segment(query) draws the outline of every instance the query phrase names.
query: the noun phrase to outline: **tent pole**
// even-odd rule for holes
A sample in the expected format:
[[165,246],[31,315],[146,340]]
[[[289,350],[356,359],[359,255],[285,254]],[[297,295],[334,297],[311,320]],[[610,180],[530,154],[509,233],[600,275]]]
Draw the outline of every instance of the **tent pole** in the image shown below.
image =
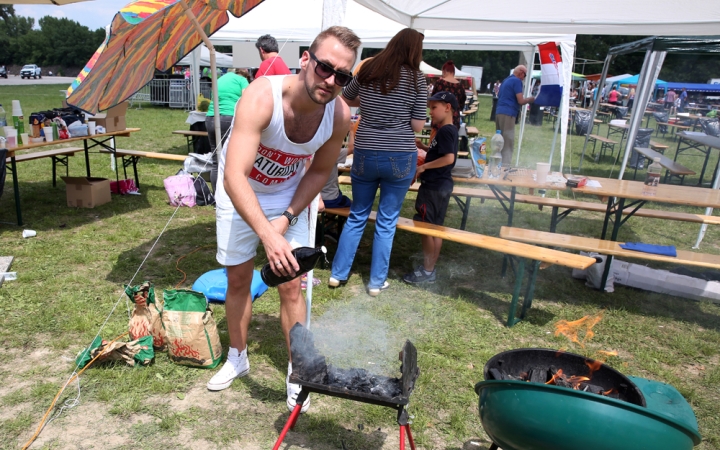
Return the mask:
[[[526,67],[530,76],[526,78],[523,88],[523,93],[524,97],[528,97],[531,90],[532,78],[532,73],[534,66],[535,55],[536,49],[533,45],[532,55],[530,60],[526,60]],[[521,108],[520,130],[520,134],[518,140],[518,148],[516,158],[516,166],[519,166],[519,160],[522,143],[523,136],[524,132],[527,109],[526,105],[522,105]],[[523,56],[527,57],[527,55],[523,52]],[[530,82],[527,82],[529,78]]]
[[[560,42],[560,47],[562,51],[563,65],[562,81],[563,85],[563,92],[560,104],[565,106],[558,112],[562,112],[560,128],[560,159],[559,172],[563,173],[566,148],[568,129],[568,120],[570,112],[569,106],[570,96],[570,91],[572,88],[572,71],[574,64],[574,59],[575,43],[570,43]],[[554,153],[555,144],[553,143],[552,153]],[[550,164],[552,164],[552,154],[551,156]]]
[[[600,80],[596,87],[596,91],[595,98],[593,98],[593,104],[590,122],[591,126],[594,122],[595,116],[598,108],[600,96],[600,86],[604,85],[606,79],[608,74],[609,66],[615,58],[615,55],[608,54],[606,57],[601,76]],[[585,155],[590,133],[587,133],[586,136],[579,164],[577,169],[577,173],[581,172],[583,160]]]
[[628,132],[625,152],[620,170],[618,179],[622,179],[629,158],[633,150],[638,128],[640,127],[649,98],[658,76],[667,52],[662,52],[647,50],[646,56],[638,81],[638,85],[636,91],[636,96],[631,117],[630,128]]
[[219,103],[219,99],[217,87],[217,78],[216,55],[214,47],[202,27],[197,18],[190,9],[186,1],[187,0],[179,0],[180,3],[185,13],[192,22],[196,30],[210,52],[211,71],[214,118],[214,122],[216,142],[216,149],[212,149],[213,151],[217,151],[217,147],[222,145],[222,138],[220,126]]

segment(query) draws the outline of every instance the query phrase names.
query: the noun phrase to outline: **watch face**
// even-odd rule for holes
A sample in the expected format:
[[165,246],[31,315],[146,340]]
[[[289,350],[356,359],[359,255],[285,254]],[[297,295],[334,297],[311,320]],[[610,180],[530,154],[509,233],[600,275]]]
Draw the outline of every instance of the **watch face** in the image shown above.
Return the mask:
[[298,219],[297,216],[292,215],[289,211],[286,211],[282,214],[288,219],[290,227],[291,226],[293,226],[297,223]]

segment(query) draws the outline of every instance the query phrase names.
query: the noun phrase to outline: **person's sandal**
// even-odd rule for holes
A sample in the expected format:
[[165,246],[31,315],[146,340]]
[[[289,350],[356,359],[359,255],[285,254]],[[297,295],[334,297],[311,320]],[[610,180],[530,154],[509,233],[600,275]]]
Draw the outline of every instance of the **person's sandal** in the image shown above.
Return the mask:
[[373,297],[377,297],[380,293],[382,291],[387,290],[390,286],[389,284],[386,280],[383,285],[381,287],[377,288],[368,288],[368,294]]
[[333,277],[330,277],[328,281],[328,286],[334,288],[336,288],[345,285],[347,282],[347,280],[339,280]]

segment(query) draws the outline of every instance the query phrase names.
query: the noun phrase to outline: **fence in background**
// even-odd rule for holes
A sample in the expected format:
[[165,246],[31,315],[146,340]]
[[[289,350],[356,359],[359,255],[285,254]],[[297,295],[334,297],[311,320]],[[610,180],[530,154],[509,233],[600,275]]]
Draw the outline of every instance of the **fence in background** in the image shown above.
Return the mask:
[[[154,79],[129,98],[131,107],[137,104],[140,109],[142,103],[149,103],[155,105],[166,105],[172,108],[184,109],[188,111],[194,110],[196,106],[196,99],[193,93],[191,80],[179,79]],[[207,98],[211,98],[211,82],[205,81],[200,81],[200,91],[203,96]]]

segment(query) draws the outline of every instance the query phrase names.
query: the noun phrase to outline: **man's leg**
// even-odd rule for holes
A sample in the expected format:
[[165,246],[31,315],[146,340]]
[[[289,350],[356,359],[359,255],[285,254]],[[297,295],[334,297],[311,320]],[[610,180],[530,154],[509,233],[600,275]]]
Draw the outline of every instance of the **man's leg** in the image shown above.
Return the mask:
[[424,258],[424,269],[428,272],[434,271],[436,262],[439,258],[439,256],[442,244],[442,239],[437,237],[427,236],[421,236]]
[[208,390],[217,391],[228,388],[236,378],[249,374],[249,362],[247,356],[247,336],[252,310],[252,301],[250,291],[254,265],[252,259],[244,263],[227,267],[228,288],[226,294],[226,318],[230,340],[230,346],[227,359],[224,365],[211,379],[207,385]]
[[502,156],[502,163],[503,167],[510,167],[512,164],[512,155],[514,146],[515,126],[515,116],[500,115],[496,116],[497,125],[499,130],[501,130],[504,141],[503,148],[501,152]]
[[252,258],[251,260],[239,265],[227,267],[228,288],[226,295],[226,317],[231,347],[241,351],[247,346],[247,335],[252,312],[251,284],[253,275],[254,261]]
[[289,282],[278,285],[278,290],[280,298],[280,317],[281,325],[286,341],[288,351],[289,361],[292,362],[290,350],[290,342],[289,333],[291,328],[298,322],[304,325],[306,318],[306,303],[301,290],[301,281],[299,277]]

